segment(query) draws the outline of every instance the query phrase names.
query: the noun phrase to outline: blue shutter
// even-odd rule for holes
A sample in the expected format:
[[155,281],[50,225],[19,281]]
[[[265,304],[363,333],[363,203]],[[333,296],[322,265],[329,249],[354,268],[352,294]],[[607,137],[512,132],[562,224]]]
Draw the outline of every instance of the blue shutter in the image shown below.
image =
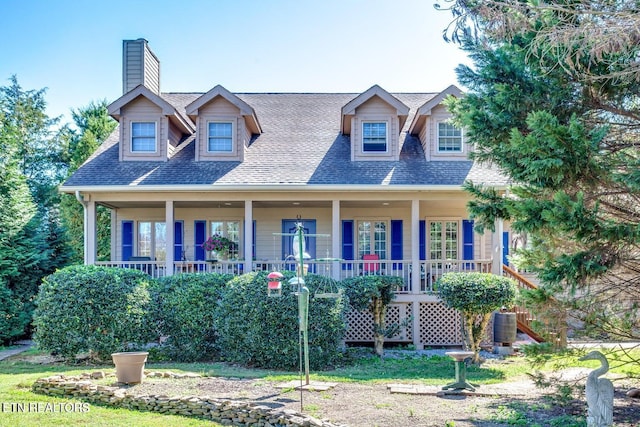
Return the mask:
[[420,260],[426,260],[426,221],[424,220],[420,220],[419,223],[419,256]]
[[504,265],[509,266],[508,256],[509,254],[509,247],[510,241],[509,236],[509,232],[503,232],[503,261],[502,261]]
[[[403,260],[403,220],[391,220],[391,260]],[[393,263],[393,270],[402,270],[402,263]]]
[[183,258],[183,236],[184,224],[182,220],[178,220],[180,221],[175,221],[174,226],[174,261],[181,261]]
[[122,222],[122,261],[128,261],[133,255],[133,221],[127,220]]
[[196,220],[194,223],[195,236],[194,243],[194,256],[196,261],[201,261],[206,259],[206,255],[205,251],[202,246],[206,239],[206,221],[202,220]]
[[[354,220],[342,220],[342,259],[347,260],[354,260]],[[352,270],[353,267],[352,263],[348,263],[342,265],[343,270]]]
[[[474,220],[462,220],[463,236],[463,260],[474,260]],[[466,269],[473,268],[473,264],[466,264]]]

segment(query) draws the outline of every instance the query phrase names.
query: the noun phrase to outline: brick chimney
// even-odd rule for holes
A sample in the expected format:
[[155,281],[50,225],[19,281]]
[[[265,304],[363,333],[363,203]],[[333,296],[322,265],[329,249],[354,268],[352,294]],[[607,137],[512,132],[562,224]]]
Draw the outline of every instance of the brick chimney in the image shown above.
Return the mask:
[[156,94],[160,94],[160,62],[153,52],[149,48],[147,40],[140,38],[136,40],[123,40],[123,95],[137,86],[141,84]]

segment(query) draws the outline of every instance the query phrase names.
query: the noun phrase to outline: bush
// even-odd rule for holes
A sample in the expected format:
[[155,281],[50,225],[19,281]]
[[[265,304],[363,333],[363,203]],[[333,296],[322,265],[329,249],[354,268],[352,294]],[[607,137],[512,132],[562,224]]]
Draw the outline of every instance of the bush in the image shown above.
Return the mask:
[[[275,369],[296,369],[299,365],[299,343],[298,298],[293,293],[298,285],[292,285],[287,281],[295,276],[293,272],[284,272],[285,276],[282,280],[282,297],[267,297],[267,272],[252,272],[235,278],[229,282],[216,311],[215,327],[219,335],[219,344],[222,356],[225,360],[246,365]],[[308,335],[310,367],[314,369],[323,369],[334,365],[341,356],[339,349],[345,330],[344,314],[345,306],[343,298],[327,299],[314,298],[314,292],[326,286],[336,288],[340,285],[331,278],[310,274],[305,277],[306,285],[310,292]]]
[[98,360],[110,360],[110,353],[131,350],[136,345],[141,345],[150,339],[150,329],[146,318],[149,301],[148,285],[152,279],[146,274],[138,270],[92,266],[71,266],[58,271],[44,278],[37,297],[34,318],[35,333],[34,339],[40,348],[59,354],[68,359],[72,359],[81,352],[89,352],[91,358]]
[[151,301],[150,317],[159,336],[167,337],[163,344],[155,350],[160,357],[181,361],[211,360],[216,352],[216,335],[214,325],[215,310],[222,292],[226,285],[234,276],[230,274],[180,274],[161,278],[150,286]]
[[447,306],[459,310],[462,314],[464,319],[465,339],[468,347],[476,353],[474,363],[479,361],[478,353],[480,349],[480,344],[485,330],[490,320],[492,312],[504,306],[509,306],[513,304],[517,295],[517,286],[515,282],[508,278],[488,273],[461,273],[453,272],[444,274],[438,281],[439,294]]
[[383,356],[384,348],[384,339],[392,337],[398,333],[402,325],[397,324],[385,325],[385,316],[388,307],[395,297],[395,291],[404,285],[404,278],[396,276],[368,275],[348,278],[342,281],[348,295],[350,306],[355,310],[359,311],[368,310],[372,313],[374,326],[374,352],[380,356]]

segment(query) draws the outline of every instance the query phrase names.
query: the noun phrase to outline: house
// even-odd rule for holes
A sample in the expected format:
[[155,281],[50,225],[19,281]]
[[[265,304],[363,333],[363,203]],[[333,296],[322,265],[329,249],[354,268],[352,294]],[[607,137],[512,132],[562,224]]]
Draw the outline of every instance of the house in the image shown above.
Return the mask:
[[[108,112],[120,125],[95,153],[61,186],[61,191],[74,194],[85,207],[85,263],[142,268],[157,276],[182,272],[280,270],[293,267],[292,233],[299,221],[304,225],[308,270],[338,279],[359,274],[400,274],[406,281],[388,315],[392,322],[413,315],[413,321],[396,339],[419,347],[460,343],[458,317],[441,303],[432,285],[445,271],[502,271],[503,232],[476,234],[465,205],[471,198],[461,188],[465,179],[506,190],[507,180],[496,169],[468,160],[469,149],[464,133],[448,122],[449,114],[442,103],[447,96],[462,96],[454,85],[436,93],[391,93],[376,85],[361,93],[235,93],[218,84],[205,93],[160,92],[160,65],[145,39],[123,41],[123,95],[108,106]],[[96,262],[96,205],[111,208],[112,261]],[[365,314],[351,320],[348,341],[368,341],[371,335],[370,321]],[[201,244],[212,234],[220,234],[235,243],[228,253],[206,253]]]

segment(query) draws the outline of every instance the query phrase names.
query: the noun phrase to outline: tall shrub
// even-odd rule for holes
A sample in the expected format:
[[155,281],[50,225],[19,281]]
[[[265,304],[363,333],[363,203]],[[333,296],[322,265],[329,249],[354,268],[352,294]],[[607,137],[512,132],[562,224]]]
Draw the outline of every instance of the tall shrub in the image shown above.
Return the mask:
[[[217,310],[214,324],[219,336],[220,353],[225,360],[252,366],[276,369],[296,369],[299,365],[299,343],[298,298],[293,293],[298,285],[292,285],[287,281],[295,276],[293,272],[284,272],[285,276],[282,281],[282,297],[267,297],[267,272],[252,272],[235,278],[228,283]],[[326,277],[310,274],[305,277],[306,285],[310,291],[309,320],[308,328],[310,365],[311,369],[322,369],[334,365],[341,356],[340,345],[345,331],[344,314],[344,299],[324,299],[314,298],[315,292],[325,286],[336,287],[340,284]]]
[[509,306],[513,304],[517,295],[517,286],[515,282],[508,278],[488,273],[459,273],[454,272],[444,274],[437,282],[440,296],[448,307],[459,310],[463,318],[464,334],[465,342],[468,348],[475,353],[474,358],[474,363],[478,363],[480,346],[486,328],[491,318],[492,312],[504,306]]
[[93,360],[108,360],[111,353],[128,350],[147,342],[151,338],[149,324],[146,320],[149,301],[148,285],[152,279],[146,274],[138,270],[92,266],[71,266],[60,270],[44,278],[37,297],[34,318],[35,333],[33,337],[40,348],[60,354],[69,360],[82,352],[88,352]]
[[386,325],[385,320],[386,310],[395,297],[395,291],[403,285],[403,278],[395,276],[367,275],[348,278],[343,280],[343,286],[345,287],[350,306],[357,311],[368,310],[373,314],[374,333],[374,349],[377,355],[382,356],[384,351],[384,343],[385,337],[390,338],[399,332],[400,324]]
[[163,343],[157,350],[161,355],[173,360],[184,361],[211,360],[217,351],[216,340],[217,333],[214,326],[215,310],[222,293],[228,281],[232,279],[234,275],[214,273],[210,274],[180,274],[172,276],[163,277],[151,284],[150,291],[152,303],[150,309],[150,317],[158,335],[164,338]]

